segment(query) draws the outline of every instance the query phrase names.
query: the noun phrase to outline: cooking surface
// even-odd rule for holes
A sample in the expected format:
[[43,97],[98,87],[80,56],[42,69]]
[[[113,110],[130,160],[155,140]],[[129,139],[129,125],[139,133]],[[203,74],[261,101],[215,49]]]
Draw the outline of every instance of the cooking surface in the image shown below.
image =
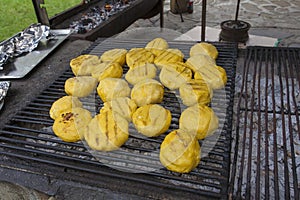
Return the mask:
[[[5,155],[39,162],[62,168],[67,172],[70,170],[81,171],[95,176],[95,180],[99,180],[100,177],[105,176],[131,181],[168,190],[182,191],[182,195],[201,195],[213,198],[227,197],[227,183],[229,176],[229,162],[233,97],[236,58],[237,50],[235,45],[224,43],[215,43],[220,53],[217,64],[225,68],[227,72],[228,82],[226,89],[215,92],[214,98],[212,106],[219,118],[222,125],[215,136],[201,142],[204,151],[207,150],[207,156],[203,157],[197,169],[188,174],[179,174],[170,172],[163,168],[159,162],[158,155],[159,146],[164,136],[154,139],[146,138],[132,131],[130,138],[120,151],[105,153],[97,153],[96,160],[82,143],[66,143],[61,141],[52,134],[51,127],[53,121],[49,118],[48,114],[51,104],[57,99],[65,94],[63,89],[64,81],[73,75],[69,69],[23,109],[14,116],[1,132],[1,147],[5,149],[2,153]],[[89,53],[99,55],[105,50],[118,47],[127,48],[137,47],[146,45],[145,41],[135,41],[105,40],[103,43],[100,39],[89,49],[85,53]],[[166,91],[163,105],[172,111],[173,116],[171,129],[176,129],[178,126],[178,119],[181,109],[175,93]],[[84,105],[96,113],[101,106],[101,102],[97,95],[84,99]],[[170,42],[170,47],[181,49],[187,58],[189,49],[193,43]],[[44,173],[54,173],[45,169]],[[84,180],[88,182],[92,180]]]
[[232,174],[230,184],[230,195],[238,199],[299,199],[299,195],[300,187],[299,183],[300,173],[300,132],[299,113],[300,77],[299,68],[300,48],[278,48],[256,47],[249,47],[246,51],[241,80],[237,82],[236,88],[239,93],[239,99],[237,103],[237,120],[234,137],[235,144],[233,145],[234,153],[232,168]]
[[[114,179],[109,176],[96,176],[92,173],[85,173],[84,171],[72,170],[68,168],[60,167],[50,164],[44,164],[28,159],[17,159],[15,156],[9,157],[0,154],[1,164],[0,172],[1,180],[6,180],[43,191],[60,199],[108,199],[168,199],[172,196],[179,200],[183,193],[176,190],[169,190],[168,194],[162,193],[163,187],[151,187],[148,184],[146,190],[142,184],[133,182],[129,184],[122,179],[118,178]],[[56,51],[43,61],[30,73],[22,79],[17,79],[13,81],[4,105],[0,113],[1,118],[0,123],[0,128],[20,110],[22,109],[51,84],[67,69],[69,60],[79,54],[83,49],[87,48],[90,42],[81,40],[75,41],[67,41]],[[286,0],[284,1],[268,1],[268,4],[261,4],[261,1],[253,1],[250,5],[246,3],[241,4],[241,19],[246,21],[253,25],[250,30],[250,34],[279,38],[279,46],[299,47],[299,30],[294,28],[299,26],[297,1]],[[165,27],[176,30],[179,35],[188,31],[198,23],[201,15],[201,3],[197,4],[194,3],[194,13],[191,15],[184,16],[185,22],[181,24],[179,15],[173,15],[169,12],[169,6],[170,0],[165,0]],[[233,9],[237,2],[232,0],[227,3],[215,1],[211,2],[208,7],[207,25],[210,27],[218,26],[221,21],[232,18],[232,7]],[[251,195],[245,195],[245,192],[250,190],[260,195],[266,194],[267,189],[262,186],[259,191],[256,182],[249,186],[243,183],[238,185],[237,182],[230,182],[234,184],[234,195],[244,195],[248,198]],[[129,29],[151,27],[157,27],[159,23],[153,23],[158,19],[155,17],[150,20],[139,20],[132,25]],[[255,174],[256,167],[246,168],[250,165],[245,163],[242,171],[240,168],[234,168],[239,176],[247,172],[251,169],[251,176],[254,175],[262,180],[266,173],[262,169],[260,177]],[[237,68],[237,72],[241,72],[240,66],[244,65],[245,51],[239,49],[239,56]],[[286,190],[280,191],[279,195],[286,196],[289,186],[292,192],[290,196],[294,195],[293,190],[294,184],[289,184]],[[241,76],[237,74],[236,95],[241,91],[239,83]],[[152,32],[147,31],[143,31],[141,38],[153,37]],[[233,150],[238,146],[234,143],[236,139],[235,128],[236,123],[234,123],[233,142]],[[248,159],[247,154],[250,151],[238,149],[234,151],[241,153],[245,151],[245,159]],[[181,199],[193,198],[198,200],[199,196],[188,195]],[[156,35],[160,36],[164,36],[164,31],[158,30]],[[281,188],[284,184],[284,179],[279,179],[279,184]],[[87,181],[83,177],[90,177],[89,184],[81,184]],[[275,195],[273,188],[269,188],[269,194]],[[243,134],[243,126],[239,131],[239,136]],[[243,143],[241,138],[238,138],[240,147]],[[137,38],[129,34],[125,38]],[[274,182],[271,175],[266,178]],[[278,151],[282,154],[282,149],[279,145]],[[257,123],[255,114],[253,124]],[[78,182],[82,176],[85,181]],[[151,194],[150,190],[155,191],[156,195]],[[240,107],[245,108],[245,103],[242,103]],[[241,163],[239,158],[236,167]],[[285,162],[279,161],[281,166]],[[247,180],[245,176],[241,182]],[[170,34],[165,34],[168,39]],[[244,114],[240,115],[237,115],[244,118]],[[95,170],[100,169],[96,165]],[[252,139],[250,143],[255,144]],[[288,157],[291,153],[287,151]],[[295,183],[294,178],[290,179]],[[248,117],[249,122],[252,117]],[[46,174],[44,169],[48,169]],[[247,98],[250,102],[251,97]],[[276,27],[272,26],[276,23]],[[273,113],[271,109],[269,113]],[[246,140],[247,144],[250,140]],[[276,194],[278,198],[278,190]]]
[[[36,188],[49,194],[62,194],[66,191],[79,190],[79,188],[85,191],[89,190],[87,185],[110,189],[99,193],[108,195],[109,190],[117,191],[134,199],[137,195],[157,197],[171,197],[184,198],[190,196],[196,197],[199,195],[219,198],[224,197],[218,181],[228,185],[225,178],[229,172],[225,170],[220,170],[219,166],[229,169],[226,164],[222,166],[223,158],[227,162],[223,152],[227,151],[226,143],[221,147],[217,142],[217,150],[212,153],[214,162],[213,166],[211,157],[205,158],[196,171],[188,175],[180,176],[162,169],[148,171],[158,164],[157,153],[152,151],[159,145],[159,141],[146,140],[135,135],[131,140],[142,141],[146,146],[142,146],[138,141],[135,146],[126,144],[125,149],[135,148],[139,150],[134,152],[124,152],[120,154],[102,155],[102,163],[93,157],[82,144],[61,143],[52,133],[50,129],[52,122],[48,115],[48,111],[52,102],[64,94],[62,85],[68,77],[73,76],[67,65],[68,61],[63,60],[64,67],[60,66],[55,70],[59,70],[64,74],[53,82],[48,77],[48,83],[41,94],[36,94],[18,114],[11,114],[12,118],[1,132],[1,148],[4,149],[1,156],[2,178],[8,174],[4,169],[12,171],[7,180],[23,181],[23,185],[32,179],[34,183],[27,186]],[[228,83],[225,93],[236,87],[236,94],[242,94],[239,101],[234,101],[238,106],[237,122],[233,125],[232,167],[228,193],[234,197],[250,198],[276,198],[283,199],[300,195],[297,182],[299,178],[299,142],[299,116],[298,106],[299,84],[299,49],[251,47],[245,51],[245,57],[241,56],[242,62],[241,76],[237,76],[236,85]],[[101,54],[109,44],[115,47],[126,42],[113,43],[108,40],[100,44],[101,40],[93,44],[85,53]],[[224,49],[218,61],[228,66],[232,62],[228,57],[233,54],[225,50],[230,48],[221,43],[216,43],[218,48]],[[100,100],[93,98],[85,100],[85,105],[90,106],[95,111],[100,108],[94,106],[94,102],[101,106]],[[59,57],[71,47],[68,42],[54,56]],[[128,48],[145,45],[144,41],[136,41],[129,44]],[[135,157],[139,151],[138,157],[128,161],[126,166],[120,166],[124,161],[124,156]],[[181,48],[183,44],[170,42],[172,46]],[[9,108],[13,108],[10,95],[7,102]],[[150,149],[151,153],[145,156],[140,153]],[[66,180],[74,181],[72,187],[66,184]],[[15,176],[18,172],[23,172],[22,177]],[[150,156],[151,160],[138,160]],[[156,192],[157,196],[150,192],[150,188]],[[170,104],[179,104],[177,99]],[[172,93],[167,93],[166,97],[170,96],[174,97]],[[215,101],[224,95],[220,93]],[[139,173],[132,173],[132,170],[139,170]],[[51,184],[50,188],[44,188],[47,184]],[[34,179],[31,178],[28,174],[34,174]],[[207,184],[208,179],[215,180]],[[57,77],[58,72],[51,75]],[[36,88],[44,88],[37,84]],[[269,137],[265,136],[267,129]],[[54,70],[49,69],[48,74]],[[247,185],[249,180],[252,185]],[[11,93],[15,92],[13,87]]]

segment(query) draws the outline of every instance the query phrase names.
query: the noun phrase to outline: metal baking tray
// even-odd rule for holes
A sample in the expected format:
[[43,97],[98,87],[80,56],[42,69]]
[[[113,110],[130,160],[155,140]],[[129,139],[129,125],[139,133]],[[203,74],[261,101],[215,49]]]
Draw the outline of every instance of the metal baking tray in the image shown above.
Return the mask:
[[0,79],[15,79],[22,78],[26,75],[35,67],[46,57],[60,44],[72,33],[72,31],[68,29],[53,29],[55,30],[50,30],[50,35],[52,36],[47,39],[44,39],[40,41],[38,47],[34,50],[33,51],[17,57],[12,59],[14,60],[4,65],[4,69],[0,71]]

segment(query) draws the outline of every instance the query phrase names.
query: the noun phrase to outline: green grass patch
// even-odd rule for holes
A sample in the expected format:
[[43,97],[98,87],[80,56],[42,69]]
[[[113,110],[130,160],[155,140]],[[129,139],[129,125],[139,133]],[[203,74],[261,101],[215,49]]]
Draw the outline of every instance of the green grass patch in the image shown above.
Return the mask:
[[[0,13],[0,41],[4,40],[10,37],[23,30],[30,25],[37,22],[37,21],[33,5],[31,0],[1,0]],[[82,2],[82,0],[44,0],[46,9],[50,19],[50,17],[76,5]]]

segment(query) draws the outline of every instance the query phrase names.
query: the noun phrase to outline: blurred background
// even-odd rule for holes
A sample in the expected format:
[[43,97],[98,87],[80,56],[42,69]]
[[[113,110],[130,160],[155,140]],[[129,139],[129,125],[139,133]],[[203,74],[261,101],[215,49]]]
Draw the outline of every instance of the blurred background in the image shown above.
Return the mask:
[[[33,5],[31,0],[1,0],[0,13],[0,42],[12,36],[21,31],[27,27],[31,24],[37,22]],[[83,0],[45,0],[45,5],[47,8],[47,12],[49,17],[55,16],[54,15],[74,6],[80,4]]]

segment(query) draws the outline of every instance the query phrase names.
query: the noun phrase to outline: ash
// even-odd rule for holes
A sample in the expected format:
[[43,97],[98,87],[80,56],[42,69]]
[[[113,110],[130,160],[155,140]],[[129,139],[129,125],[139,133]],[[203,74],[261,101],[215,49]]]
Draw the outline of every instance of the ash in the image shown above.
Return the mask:
[[[299,186],[300,168],[300,137],[298,108],[299,96],[299,86],[298,81],[291,78],[280,80],[280,77],[275,76],[273,80],[263,77],[258,79],[248,74],[247,81],[248,83],[246,92],[241,94],[237,92],[242,90],[242,76],[238,74],[236,80],[236,95],[242,97],[240,104],[240,112],[235,115],[236,126],[233,131],[233,146],[238,145],[237,152],[232,148],[232,159],[237,154],[237,162],[232,161],[236,166],[236,170],[232,172],[231,176],[234,176],[234,182],[233,191],[236,197],[244,198],[249,195],[251,199],[276,199],[276,197],[280,199],[297,199],[296,194]],[[256,85],[260,81],[260,88]]]
[[102,24],[106,21],[112,16],[118,13],[123,11],[123,10],[131,5],[131,3],[135,1],[136,0],[120,0],[118,1],[114,0],[110,2],[106,2],[104,6],[102,6],[98,5],[92,8],[91,8],[90,12],[84,14],[79,20],[75,21],[70,24],[70,29],[71,29],[75,32],[73,33],[83,34],[88,32],[94,29]]
[[[274,79],[263,77],[259,78],[255,76],[255,84],[253,84],[253,75],[248,74],[247,78],[247,87],[241,95],[244,97],[243,101],[241,105],[243,109],[250,108],[254,107],[254,110],[267,110],[271,112],[275,111],[280,113],[281,111],[294,113],[299,112],[300,106],[300,92],[299,83],[297,79],[293,78],[285,78],[274,75]],[[236,91],[241,91],[242,83],[242,75],[237,75]]]

